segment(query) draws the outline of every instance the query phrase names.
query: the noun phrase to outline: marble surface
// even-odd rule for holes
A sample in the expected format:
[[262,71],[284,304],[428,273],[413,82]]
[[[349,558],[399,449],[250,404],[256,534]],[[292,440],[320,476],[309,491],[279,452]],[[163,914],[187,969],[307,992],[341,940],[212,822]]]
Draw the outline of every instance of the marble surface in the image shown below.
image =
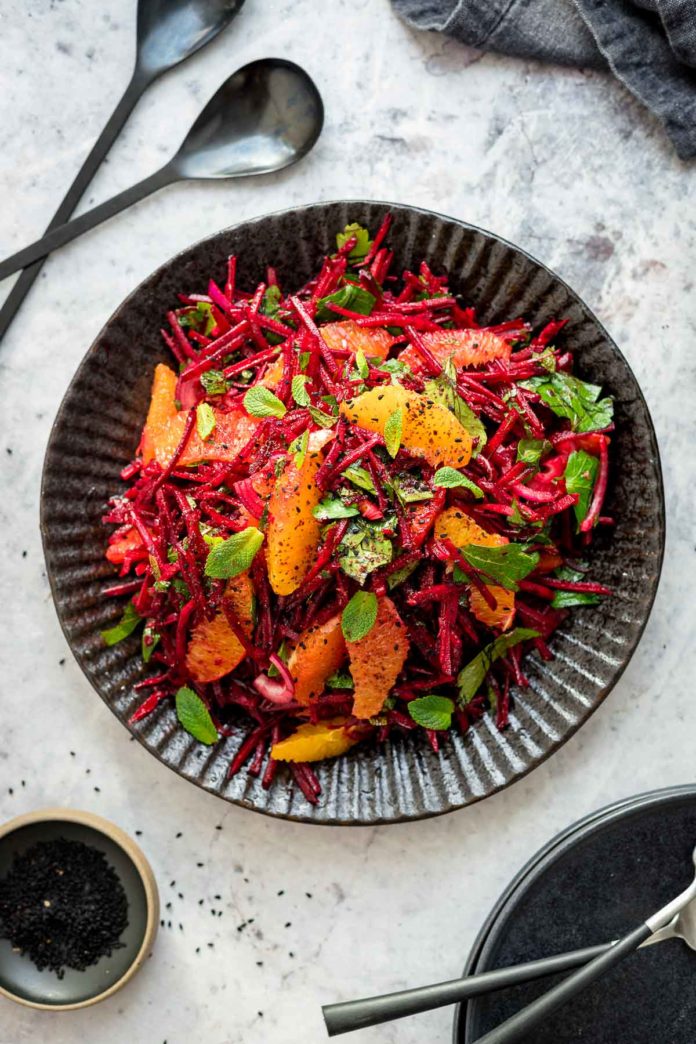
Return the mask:
[[[0,811],[2,819],[39,806],[63,803],[95,810],[139,836],[160,880],[167,924],[145,969],[128,988],[97,1008],[55,1017],[0,1002],[1,1044],[40,1040],[188,1044],[312,1044],[324,1040],[319,1003],[456,976],[482,919],[511,874],[554,832],[590,810],[637,791],[694,780],[694,716],[694,429],[696,217],[694,171],[677,160],[657,125],[618,85],[596,73],[556,69],[479,54],[445,39],[411,33],[394,17],[386,0],[249,0],[237,21],[220,39],[147,92],[84,202],[99,202],[151,172],[169,156],[205,100],[236,65],[268,53],[291,57],[309,69],[326,99],[327,123],[320,144],[305,162],[282,175],[243,183],[179,185],[165,190],[57,253],[50,261],[0,351],[0,461],[2,488]],[[667,555],[659,594],[641,646],[614,692],[585,728],[545,765],[506,792],[466,811],[414,825],[345,830],[275,822],[224,804],[172,775],[134,742],[94,694],[67,650],[51,602],[38,533],[38,492],[44,446],[62,394],[85,350],[120,300],[150,271],[179,249],[229,223],[279,207],[343,196],[391,199],[437,209],[497,231],[550,264],[583,295],[612,332],[641,382],[657,428],[665,472],[668,518]],[[133,0],[4,0],[0,10],[0,242],[6,255],[40,233],[128,79],[133,43]],[[444,1010],[362,1033],[364,1044],[445,1044],[450,1038],[451,1012]]]

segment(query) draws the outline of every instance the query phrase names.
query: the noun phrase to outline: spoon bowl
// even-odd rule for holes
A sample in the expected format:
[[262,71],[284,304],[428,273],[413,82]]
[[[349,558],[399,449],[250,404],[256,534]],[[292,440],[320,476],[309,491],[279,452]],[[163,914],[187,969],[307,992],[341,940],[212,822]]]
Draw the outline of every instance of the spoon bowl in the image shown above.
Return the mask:
[[238,13],[245,0],[139,0],[137,16],[137,43],[136,76],[149,81],[189,57],[213,39]]
[[270,58],[251,62],[231,75],[210,100],[191,128],[170,166],[183,178],[227,178],[278,171],[298,161],[314,146],[323,126],[323,104],[317,88],[306,72],[293,63],[282,59]]

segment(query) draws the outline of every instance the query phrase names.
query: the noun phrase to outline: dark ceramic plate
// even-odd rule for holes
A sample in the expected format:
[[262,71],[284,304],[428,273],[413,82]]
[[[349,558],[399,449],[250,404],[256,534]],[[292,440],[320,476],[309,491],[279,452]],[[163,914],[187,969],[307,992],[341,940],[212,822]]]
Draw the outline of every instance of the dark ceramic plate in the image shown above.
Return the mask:
[[352,220],[376,229],[387,210],[395,217],[391,239],[397,271],[426,259],[434,271],[448,271],[451,286],[488,324],[523,315],[537,327],[553,317],[568,317],[564,342],[575,351],[580,375],[601,385],[616,398],[616,431],[612,448],[613,472],[606,510],[618,522],[614,531],[603,530],[593,550],[593,576],[617,592],[603,606],[575,611],[550,644],[557,658],[545,664],[534,654],[528,662],[531,690],[517,693],[509,730],[501,734],[487,717],[464,738],[455,735],[438,756],[413,738],[396,739],[383,750],[357,748],[350,756],[318,765],[323,794],[320,805],[312,808],[298,791],[281,779],[269,792],[242,773],[229,781],[226,768],[244,736],[238,733],[213,748],[203,748],[178,727],[172,706],[166,705],[130,729],[153,754],[178,773],[230,801],[267,813],[315,823],[367,824],[417,819],[456,809],[494,793],[537,766],[575,732],[610,691],[630,659],[646,623],[658,583],[664,543],[664,502],[657,445],[649,413],[635,378],[615,344],[578,296],[548,269],[506,241],[462,222],[411,207],[359,201],[319,204],[266,216],[218,233],[181,253],[143,282],[117,310],[89,350],[66,393],[50,437],[43,474],[41,524],[48,572],[60,621],[75,657],[102,698],[125,725],[140,700],[132,685],[146,674],[135,638],[105,649],[98,632],[118,619],[122,607],[101,596],[114,574],[104,557],[106,534],[99,521],[108,497],[123,487],[118,472],[132,457],[145,419],[154,364],[167,358],[158,332],[162,315],[177,303],[176,292],[205,290],[209,276],[223,280],[227,255],[238,254],[240,285],[255,285],[273,262],[285,286],[298,287],[317,269],[322,255],[335,249],[335,232]]
[[[471,974],[621,937],[688,885],[693,876],[692,850],[696,841],[696,787],[688,786],[654,792],[619,803],[581,821],[543,848],[514,880],[494,908],[475,944],[464,974]],[[563,1044],[577,1041],[598,1044],[694,1044],[696,1017],[696,995],[693,990],[696,954],[676,939],[637,952],[551,1017],[530,1036],[523,1037],[519,1044]],[[453,1044],[471,1044],[558,981],[554,977],[479,997],[456,1010]]]

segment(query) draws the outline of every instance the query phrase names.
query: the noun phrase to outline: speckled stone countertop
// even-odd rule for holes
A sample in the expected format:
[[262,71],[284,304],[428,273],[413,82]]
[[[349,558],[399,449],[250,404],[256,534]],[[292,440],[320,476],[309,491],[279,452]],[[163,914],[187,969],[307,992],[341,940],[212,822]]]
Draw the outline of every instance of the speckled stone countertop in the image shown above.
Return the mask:
[[[164,190],[59,252],[49,262],[0,351],[0,458],[2,487],[0,817],[59,802],[95,810],[138,836],[160,880],[165,920],[152,959],[129,987],[95,1009],[55,1016],[0,1003],[0,1040],[153,1044],[314,1044],[325,1039],[319,1003],[456,976],[482,919],[511,875],[551,834],[590,810],[631,793],[694,779],[694,521],[696,188],[693,169],[679,163],[657,125],[616,83],[600,75],[481,55],[443,38],[413,34],[397,21],[386,0],[251,0],[226,34],[147,92],[88,194],[85,205],[100,201],[151,172],[170,155],[204,102],[235,66],[268,53],[290,57],[307,67],[324,95],[328,120],[319,145],[305,162],[282,175],[240,183],[178,185]],[[667,555],[659,594],[641,646],[615,691],[585,727],[552,759],[513,788],[463,812],[412,825],[346,830],[273,821],[224,804],[168,772],[130,737],[95,695],[66,648],[51,602],[38,533],[38,496],[43,451],[61,396],[82,355],[118,303],[150,271],[182,247],[226,225],[276,208],[344,196],[392,199],[456,215],[512,239],[557,270],[595,309],[627,356],[643,388],[657,428],[665,474],[668,518]],[[40,234],[130,76],[134,0],[4,0],[0,14],[0,240],[4,256]],[[450,1039],[451,1011],[441,1011],[362,1033],[361,1041],[443,1044]]]

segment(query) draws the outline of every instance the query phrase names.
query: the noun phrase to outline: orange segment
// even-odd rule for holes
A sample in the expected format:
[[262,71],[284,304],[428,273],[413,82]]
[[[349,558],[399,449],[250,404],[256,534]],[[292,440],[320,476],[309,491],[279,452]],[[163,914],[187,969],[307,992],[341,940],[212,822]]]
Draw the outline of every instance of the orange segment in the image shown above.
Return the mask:
[[[144,462],[148,463],[154,459],[163,467],[167,465],[179,444],[184,433],[188,411],[177,411],[175,398],[177,378],[171,368],[159,363],[155,370],[150,407],[141,442],[141,449]],[[182,466],[198,463],[204,460],[221,461],[233,459],[252,436],[259,422],[240,409],[224,412],[219,409],[214,409],[216,423],[212,435],[205,441],[201,439],[194,427],[187,444],[178,461]]]
[[[463,330],[448,330],[425,332],[421,334],[423,342],[437,360],[443,364],[450,356],[456,368],[479,366],[486,364],[495,359],[509,359],[511,352],[510,343],[492,332],[471,329]],[[414,373],[420,372],[424,367],[421,358],[413,346],[409,346],[399,355],[399,360],[409,365]]]
[[471,611],[478,620],[490,627],[500,628],[503,632],[511,627],[515,613],[515,597],[514,592],[496,585],[486,585],[496,604],[494,609],[489,606],[477,588],[471,587],[469,597],[469,603]]
[[[203,620],[193,629],[189,642],[186,658],[186,666],[193,680],[199,683],[208,683],[218,680],[236,667],[245,656],[244,648],[229,624],[224,611],[220,609],[211,620]],[[227,582],[224,598],[229,601],[245,635],[251,637],[253,626],[254,587],[247,573],[243,573]]]
[[[458,508],[452,507],[442,512],[435,521],[434,532],[437,539],[449,538],[457,548],[461,549],[469,545],[482,546],[502,546],[509,542],[505,536],[487,532],[470,517]],[[514,593],[496,585],[486,585],[496,601],[496,606],[493,610],[474,586],[470,588],[470,607],[475,617],[488,626],[498,627],[505,631],[511,624],[515,613]]]
[[322,460],[322,453],[308,453],[299,472],[291,458],[277,482],[269,501],[269,518],[267,534],[266,559],[270,584],[276,594],[287,595],[297,590],[313,563],[320,540],[320,524],[311,513],[321,499],[322,494],[315,482],[315,476]]
[[424,395],[405,389],[398,384],[374,388],[340,405],[340,411],[351,423],[383,435],[386,421],[398,409],[402,409],[403,425],[401,442],[404,448],[415,455],[424,457],[432,466],[448,465],[457,468],[465,466],[471,458],[472,439],[452,413],[442,405],[434,403]]
[[106,553],[106,558],[114,564],[119,564],[123,563],[126,554],[142,547],[142,539],[136,528],[132,528],[117,540],[109,544]]
[[258,383],[272,390],[276,388],[282,379],[284,367],[283,359],[280,358],[271,363],[263,377]]
[[271,749],[271,758],[280,761],[303,762],[312,762],[342,755],[358,742],[359,738],[349,735],[342,727],[347,719],[344,718],[333,718],[318,723],[301,725],[292,735],[274,744]]
[[408,654],[409,642],[404,625],[392,601],[387,596],[379,599],[376,623],[368,634],[356,642],[348,643],[348,651],[354,684],[354,697],[353,714],[359,718],[369,718],[379,714],[402,668]]
[[339,669],[346,656],[346,644],[342,633],[340,616],[336,615],[324,623],[310,628],[301,634],[296,643],[292,646],[288,662],[288,668],[295,683],[295,701],[307,705],[312,697],[318,696],[323,692],[326,680]]
[[361,350],[367,358],[374,357],[384,360],[390,349],[397,339],[390,334],[386,329],[361,327],[353,320],[325,324],[320,327],[321,336],[331,350],[347,350],[354,353]]
[[439,514],[435,521],[434,534],[437,540],[450,539],[459,550],[471,544],[478,546],[500,546],[509,543],[507,538],[499,534],[487,532],[460,508],[450,507]]

